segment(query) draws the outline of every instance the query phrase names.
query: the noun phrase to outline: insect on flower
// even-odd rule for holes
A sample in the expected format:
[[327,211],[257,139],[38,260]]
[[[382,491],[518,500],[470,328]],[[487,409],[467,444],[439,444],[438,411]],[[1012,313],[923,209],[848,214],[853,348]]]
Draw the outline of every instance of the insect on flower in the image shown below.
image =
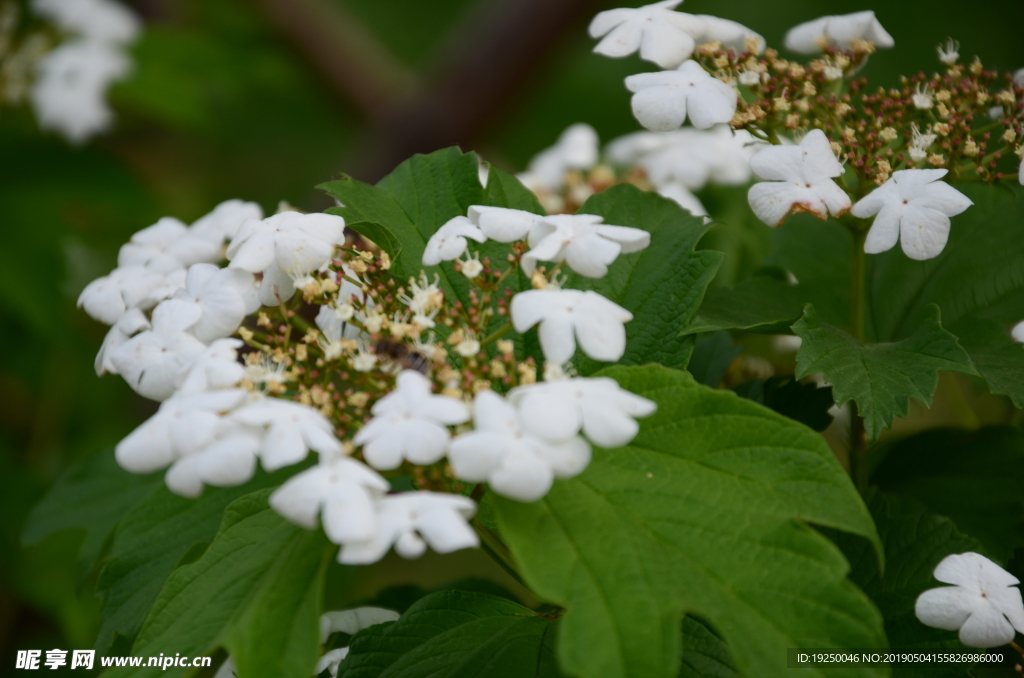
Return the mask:
[[429,361],[427,357],[407,344],[387,337],[382,337],[376,342],[374,349],[379,357],[386,358],[403,369],[410,369],[419,372],[425,376],[429,374]]

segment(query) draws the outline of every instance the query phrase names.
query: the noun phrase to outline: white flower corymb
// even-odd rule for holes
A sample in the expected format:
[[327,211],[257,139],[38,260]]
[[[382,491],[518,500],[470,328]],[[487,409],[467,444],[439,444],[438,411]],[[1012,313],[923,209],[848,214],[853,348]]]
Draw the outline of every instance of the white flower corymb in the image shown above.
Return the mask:
[[459,495],[419,491],[386,496],[376,501],[377,518],[373,536],[363,541],[344,541],[337,560],[344,564],[367,564],[379,561],[393,544],[397,553],[404,558],[417,558],[424,553],[428,545],[440,554],[480,545],[479,538],[466,521],[475,514],[476,505],[470,498]]
[[371,539],[375,533],[376,518],[374,501],[390,489],[388,481],[359,461],[346,456],[320,457],[319,464],[292,477],[271,495],[269,502],[273,509],[288,520],[307,529],[316,529],[319,516],[329,540],[337,544]]
[[963,194],[939,179],[946,175],[947,169],[910,169],[893,172],[892,177],[854,205],[850,213],[863,219],[877,214],[864,244],[865,252],[875,254],[891,249],[899,238],[904,252],[912,259],[924,260],[936,257],[942,252],[948,239],[951,217],[963,212],[974,203]]
[[1024,606],[1020,591],[1016,587],[1020,580],[980,554],[970,552],[946,556],[934,570],[935,579],[955,586],[927,590],[918,597],[914,608],[917,618],[926,625],[945,630],[959,630],[960,641],[970,647],[997,647],[1012,641],[1016,631],[1024,633]]
[[436,265],[443,261],[449,261],[459,258],[465,251],[468,246],[466,237],[482,243],[487,239],[478,227],[471,222],[469,218],[462,216],[456,216],[440,227],[430,238],[426,244],[422,258],[422,264],[426,266]]
[[600,216],[585,214],[547,216],[540,220],[530,234],[529,243],[532,249],[522,257],[523,270],[529,275],[535,270],[537,261],[560,262],[564,260],[572,270],[586,277],[601,278],[607,273],[607,266],[615,260],[620,253],[632,253],[646,248],[650,242],[650,233],[641,229],[603,224]]
[[567,362],[574,354],[577,338],[583,351],[592,358],[605,361],[617,361],[625,351],[626,340],[624,324],[634,318],[630,312],[594,291],[544,289],[524,291],[514,296],[511,305],[511,316],[516,331],[523,332],[540,322],[539,335],[542,349],[547,360],[559,364]]
[[825,133],[815,128],[807,134],[798,146],[772,146],[761,150],[751,158],[750,165],[756,176],[767,181],[755,184],[748,192],[748,201],[756,216],[769,226],[776,227],[792,212],[807,212],[825,221],[830,213],[836,217],[849,210],[851,205],[850,197],[831,179],[842,175],[843,167],[836,158]]
[[867,10],[844,15],[825,16],[798,25],[788,31],[785,38],[786,49],[803,54],[815,54],[823,51],[823,45],[834,45],[844,49],[849,49],[855,40],[867,40],[879,48],[891,48],[895,45],[892,36],[885,30],[877,19],[873,11]]
[[364,446],[364,455],[368,464],[379,470],[390,470],[398,467],[404,459],[422,465],[435,463],[444,456],[451,436],[446,426],[465,423],[470,417],[468,409],[461,401],[447,396],[431,394],[430,380],[414,370],[403,370],[396,379],[396,388],[372,406],[373,419],[357,433],[354,439],[355,444]]
[[622,389],[614,379],[604,377],[564,379],[518,387],[510,392],[509,400],[518,407],[526,430],[548,441],[560,441],[570,439],[581,431],[594,443],[606,448],[624,445],[634,438],[639,428],[635,418],[649,416],[658,408],[654,402]]
[[451,444],[449,459],[456,477],[469,482],[488,482],[496,493],[527,503],[539,499],[549,491],[555,477],[564,478],[575,476],[585,469],[591,458],[590,446],[581,438],[575,435],[554,442],[545,440],[529,432],[521,414],[513,404],[488,389],[477,394],[474,400],[474,418],[475,430],[458,436]]
[[705,129],[717,124],[731,121],[736,111],[738,95],[731,86],[712,76],[697,62],[690,60],[685,62],[676,70],[637,74],[626,78],[625,83],[628,89],[635,93],[632,99],[632,109],[636,118],[644,127],[656,131],[670,131],[679,128],[687,118],[697,129]]

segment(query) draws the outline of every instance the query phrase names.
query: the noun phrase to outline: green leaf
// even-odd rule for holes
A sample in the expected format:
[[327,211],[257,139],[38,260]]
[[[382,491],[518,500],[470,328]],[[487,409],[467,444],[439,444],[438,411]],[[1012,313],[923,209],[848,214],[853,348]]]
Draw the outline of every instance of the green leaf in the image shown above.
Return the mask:
[[[909,650],[972,651],[960,643],[955,633],[925,626],[914,615],[915,600],[923,591],[944,585],[932,577],[935,567],[946,555],[971,551],[985,553],[979,542],[960,533],[949,518],[931,512],[912,498],[888,495],[873,489],[868,495],[867,502],[882,540],[888,565],[883,576],[867,541],[839,533],[834,538],[852,565],[850,577],[877,605],[885,620],[885,628],[890,647]],[[966,664],[911,664],[894,664],[893,673],[896,678],[942,678],[966,675]]]
[[235,500],[258,489],[278,484],[295,469],[272,474],[258,473],[254,479],[242,486],[222,488],[208,487],[198,499],[187,499],[171,493],[161,482],[146,498],[124,514],[114,534],[112,545],[97,583],[97,594],[104,598],[96,647],[100,654],[106,654],[119,637],[132,642],[170,574],[184,560],[192,561],[202,553],[189,553],[197,547],[203,550],[216,536],[225,508]]
[[954,336],[941,326],[939,308],[933,305],[915,333],[899,342],[861,345],[845,331],[822,322],[813,306],[808,305],[802,318],[792,328],[803,341],[797,356],[796,377],[800,378],[820,372],[826,381],[831,383],[836,404],[841,405],[853,399],[865,423],[865,430],[872,440],[876,439],[883,429],[890,426],[895,416],[906,417],[911,396],[928,406],[937,384],[939,370],[954,371],[976,374],[969,358]]
[[[398,238],[387,228],[379,224],[363,221],[351,223],[345,222],[348,228],[364,236],[388,253],[392,261],[399,259],[402,249],[402,245]],[[342,208],[330,208],[325,212],[340,215]]]
[[340,667],[338,678],[478,678],[553,678],[563,675],[558,671],[553,652],[554,620],[539,615],[511,601],[490,595],[456,590],[433,593],[417,601],[396,622],[372,626],[353,636],[348,655]]
[[[722,258],[721,253],[693,250],[707,229],[702,217],[694,217],[670,200],[627,184],[621,184],[589,198],[577,212],[602,216],[605,223],[643,229],[651,233],[651,245],[639,252],[618,257],[604,278],[592,279],[571,273],[565,287],[596,291],[630,311],[635,318],[626,325],[627,349],[619,364],[636,365],[653,362],[681,369],[688,363],[692,349],[692,341],[679,335],[695,314]],[[602,365],[578,355],[577,366],[581,374],[590,374]]]
[[[267,505],[268,489],[245,495],[226,507],[221,527],[212,544],[199,560],[176,569],[167,581],[142,628],[132,649],[133,656],[154,656],[159,654],[205,656],[223,645],[234,660],[239,678],[255,678],[262,676],[309,678],[319,655],[319,620],[324,571],[329,551],[322,531],[307,531],[285,521]],[[125,676],[184,676],[190,669],[173,667],[166,671],[150,667],[115,669],[106,674],[114,678]]]
[[880,459],[871,476],[872,482],[887,492],[914,497],[935,513],[950,517],[959,530],[984,544],[987,552],[997,559],[1008,563],[1015,548],[1024,546],[1024,461],[1024,433],[1015,427],[991,426],[975,431],[949,429],[931,430],[903,439],[882,444],[875,452]]
[[678,678],[740,678],[733,665],[726,645],[708,626],[690,616],[685,616],[683,620],[682,641],[682,664]]
[[[729,392],[711,390],[696,383],[688,373],[652,365],[632,368],[614,367],[600,373],[617,379],[623,388],[658,402],[658,412],[642,421],[639,433],[630,446],[596,451],[591,465],[577,478],[559,481],[542,501],[526,504],[496,497],[494,502],[501,530],[527,584],[539,597],[568,609],[560,621],[558,655],[563,671],[590,678],[669,678],[680,666],[680,622],[685,612],[702,618],[725,640],[737,669],[746,676],[788,677],[785,647],[884,647],[881,618],[865,596],[845,578],[849,566],[834,545],[805,523],[835,527],[879,542],[869,514],[844,471],[818,433]],[[852,668],[828,673],[843,676],[883,675],[880,669]],[[815,668],[807,676],[825,675]]]
[[717,332],[696,342],[687,369],[698,382],[715,389],[718,386],[728,368],[735,358],[744,351],[743,346],[737,346],[733,344],[731,337],[728,332]]
[[959,339],[976,369],[985,379],[991,392],[1009,396],[1014,405],[1019,408],[1024,407],[1024,345],[1014,340],[1004,323],[982,318],[969,317],[958,322],[950,329]]
[[709,289],[694,319],[683,331],[687,334],[691,334],[729,329],[765,333],[789,333],[789,328],[802,314],[805,297],[803,288],[766,276],[756,276],[730,289],[714,288]]
[[26,545],[38,543],[48,536],[63,530],[76,529],[85,531],[85,538],[79,554],[79,578],[87,576],[97,564],[103,545],[125,513],[163,482],[160,474],[135,475],[121,469],[115,460],[113,450],[104,450],[74,463],[62,474],[27,518],[22,534],[22,542]]
[[832,387],[819,387],[813,383],[801,383],[792,376],[770,377],[768,380],[756,379],[741,384],[734,389],[737,394],[767,407],[789,418],[800,422],[817,431],[823,431],[832,423],[833,418],[829,411],[833,404]]

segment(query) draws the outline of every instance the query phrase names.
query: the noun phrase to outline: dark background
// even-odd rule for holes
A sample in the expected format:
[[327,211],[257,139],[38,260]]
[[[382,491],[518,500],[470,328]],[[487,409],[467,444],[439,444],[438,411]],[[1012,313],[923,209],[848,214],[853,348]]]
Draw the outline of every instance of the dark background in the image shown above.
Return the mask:
[[[255,200],[271,213],[281,199],[311,211],[329,204],[312,186],[341,172],[374,181],[411,153],[457,144],[509,170],[519,170],[568,125],[585,120],[596,127],[603,141],[637,129],[622,78],[652,67],[636,58],[613,60],[593,55],[585,26],[596,12],[616,5],[592,0],[145,0],[131,3],[146,20],[146,32],[133,49],[136,71],[110,95],[119,116],[114,131],[78,148],[39,130],[27,109],[0,109],[0,500],[0,676],[12,670],[15,648],[87,648],[93,643],[98,605],[89,584],[77,584],[75,554],[82,535],[68,532],[25,550],[17,536],[30,508],[68,463],[116,443],[155,408],[114,377],[96,378],[91,366],[106,329],[75,308],[75,298],[87,282],[114,267],[117,248],[134,232],[167,215],[191,222],[228,197]],[[864,73],[880,85],[894,84],[900,74],[938,68],[934,46],[951,36],[960,40],[962,60],[978,54],[989,68],[1024,68],[1024,3],[1019,0],[901,0],[873,8],[898,45],[873,56]],[[856,1],[689,0],[681,9],[741,21],[779,46],[787,27],[820,16],[870,8]],[[441,570],[429,559],[416,575],[422,583],[483,570],[481,559],[471,555]],[[413,575],[394,563],[357,581],[364,592]]]

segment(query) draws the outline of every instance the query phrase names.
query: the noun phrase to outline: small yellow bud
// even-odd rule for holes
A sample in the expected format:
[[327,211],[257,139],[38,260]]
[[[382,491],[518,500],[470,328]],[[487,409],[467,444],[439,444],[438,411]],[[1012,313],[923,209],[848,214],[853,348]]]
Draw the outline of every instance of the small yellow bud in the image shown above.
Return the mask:
[[970,157],[976,156],[979,152],[979,148],[974,139],[969,138],[964,145],[963,150],[963,155]]
[[785,123],[786,128],[795,129],[799,126],[800,120],[800,116],[795,113],[788,115]]
[[936,108],[936,111],[941,118],[949,118],[949,111],[948,107],[944,104],[940,103]]
[[945,158],[940,154],[931,153],[927,159],[928,163],[935,167],[939,167],[945,165]]
[[261,311],[257,317],[257,325],[269,328],[273,325],[269,317],[265,312]]
[[975,56],[970,68],[971,73],[976,75],[981,73],[983,69],[982,63],[979,57]]
[[244,327],[240,327],[237,331],[238,335],[242,338],[243,341],[247,342],[251,341],[254,335],[252,331]]
[[880,139],[886,142],[891,142],[897,138],[898,134],[895,128],[891,127],[886,127],[880,131],[879,136]]
[[773,103],[774,106],[777,110],[785,112],[790,110],[791,104],[789,100],[783,96],[774,98]]
[[805,81],[803,87],[803,94],[806,96],[815,96],[817,93],[817,91],[813,84],[809,81]]
[[932,126],[932,130],[933,132],[942,136],[947,136],[952,129],[950,125],[946,123],[938,123]]
[[360,274],[367,272],[367,266],[365,262],[361,259],[354,259],[349,262],[349,266],[355,273]]
[[296,360],[303,361],[307,360],[308,356],[307,345],[303,343],[300,343],[295,346],[295,354]]
[[510,340],[498,340],[496,345],[499,352],[507,356],[511,356],[514,352],[514,342]]
[[951,99],[951,93],[949,90],[941,89],[936,92],[935,95],[936,100],[943,103],[949,103]]
[[389,270],[392,264],[391,259],[387,251],[382,251],[380,255],[380,267],[384,270]]

